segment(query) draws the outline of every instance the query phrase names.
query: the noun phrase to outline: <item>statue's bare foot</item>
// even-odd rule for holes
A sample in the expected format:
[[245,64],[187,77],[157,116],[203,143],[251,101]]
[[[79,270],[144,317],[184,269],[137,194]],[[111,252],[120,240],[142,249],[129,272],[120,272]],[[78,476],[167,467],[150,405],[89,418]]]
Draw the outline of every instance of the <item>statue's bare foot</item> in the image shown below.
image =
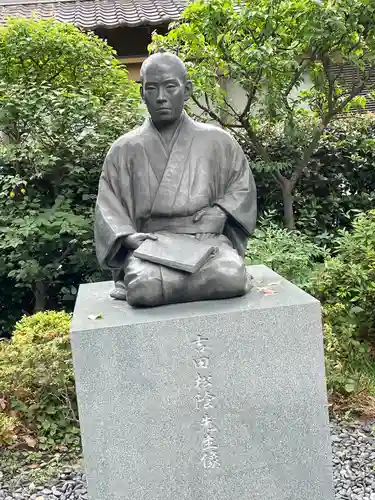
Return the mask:
[[115,284],[115,288],[110,292],[111,299],[112,298],[116,300],[121,300],[126,301],[126,290],[124,284],[121,282],[116,282]]

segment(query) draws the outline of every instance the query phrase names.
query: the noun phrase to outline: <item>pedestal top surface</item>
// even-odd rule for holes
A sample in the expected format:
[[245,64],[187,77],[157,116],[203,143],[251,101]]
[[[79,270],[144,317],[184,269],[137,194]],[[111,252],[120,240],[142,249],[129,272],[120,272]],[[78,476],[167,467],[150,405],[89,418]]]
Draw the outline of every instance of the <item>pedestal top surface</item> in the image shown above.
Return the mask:
[[[247,267],[249,273],[253,276],[253,287],[247,295],[241,297],[226,299],[174,304],[150,308],[133,308],[123,301],[114,300],[108,295],[114,286],[112,281],[99,282],[80,285],[72,323],[72,332],[79,331],[93,330],[124,325],[171,320],[179,318],[212,314],[224,314],[246,310],[255,310],[305,304],[318,301],[264,265],[256,265]],[[101,317],[92,319],[97,316]]]

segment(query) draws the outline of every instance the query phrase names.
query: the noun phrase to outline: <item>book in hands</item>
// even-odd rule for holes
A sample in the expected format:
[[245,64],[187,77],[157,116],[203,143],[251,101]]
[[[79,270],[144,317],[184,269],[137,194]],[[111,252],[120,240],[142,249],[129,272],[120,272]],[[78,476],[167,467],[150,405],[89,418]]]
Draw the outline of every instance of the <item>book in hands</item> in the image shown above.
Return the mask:
[[165,234],[159,232],[157,240],[146,239],[134,252],[133,255],[140,259],[190,273],[195,273],[202,267],[217,250],[217,247],[208,244],[189,236],[171,233]]

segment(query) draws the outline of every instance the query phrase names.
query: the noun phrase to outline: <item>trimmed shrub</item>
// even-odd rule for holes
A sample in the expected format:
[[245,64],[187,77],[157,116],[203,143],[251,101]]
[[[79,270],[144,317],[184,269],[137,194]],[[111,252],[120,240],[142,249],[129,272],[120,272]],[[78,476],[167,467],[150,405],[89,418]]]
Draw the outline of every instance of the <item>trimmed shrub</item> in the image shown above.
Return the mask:
[[65,312],[47,311],[24,317],[17,323],[11,341],[1,341],[0,346],[0,402],[2,411],[0,418],[0,444],[17,444],[24,443],[30,446],[45,449],[52,448],[60,444],[78,445],[79,439],[78,419],[69,335],[71,316]]

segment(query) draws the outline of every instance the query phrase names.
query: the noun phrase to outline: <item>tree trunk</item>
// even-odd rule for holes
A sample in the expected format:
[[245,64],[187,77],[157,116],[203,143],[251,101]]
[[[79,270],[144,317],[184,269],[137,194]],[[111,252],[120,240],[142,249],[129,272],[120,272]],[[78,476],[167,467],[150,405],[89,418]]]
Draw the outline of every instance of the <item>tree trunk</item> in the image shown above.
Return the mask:
[[294,199],[292,193],[292,186],[289,180],[285,179],[285,183],[281,186],[283,199],[284,215],[284,221],[285,227],[291,230],[295,230],[295,222],[294,211],[293,207]]
[[45,310],[46,304],[46,287],[44,282],[42,281],[37,281],[35,284],[35,297],[34,312],[43,311]]

